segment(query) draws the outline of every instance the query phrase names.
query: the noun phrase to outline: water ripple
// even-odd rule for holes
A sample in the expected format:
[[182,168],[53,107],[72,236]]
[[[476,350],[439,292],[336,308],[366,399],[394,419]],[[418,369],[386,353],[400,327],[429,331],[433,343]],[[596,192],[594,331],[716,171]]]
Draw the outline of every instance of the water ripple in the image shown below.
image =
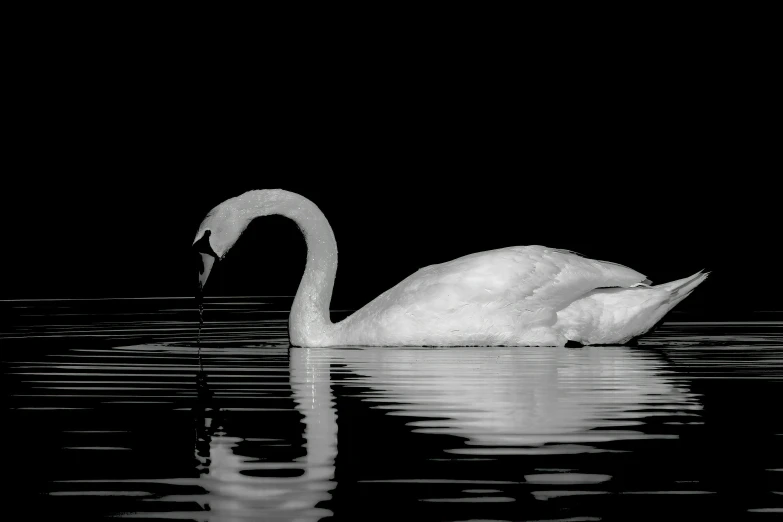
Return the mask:
[[[288,347],[284,308],[279,300],[232,299],[211,302],[201,350],[208,389],[197,387],[196,316],[184,301],[148,300],[130,304],[54,302],[5,304],[16,320],[2,327],[4,379],[11,451],[9,465],[18,483],[17,497],[35,491],[28,504],[57,513],[166,519],[228,520],[307,519],[379,513],[396,520],[418,514],[425,518],[515,520],[523,512],[528,519],[599,520],[618,513],[649,513],[663,519],[678,501],[701,513],[774,513],[780,508],[783,485],[780,418],[765,411],[783,391],[783,322],[721,323],[692,322],[668,323],[637,347],[533,348],[349,348],[305,349]],[[374,507],[361,512],[357,498]]]

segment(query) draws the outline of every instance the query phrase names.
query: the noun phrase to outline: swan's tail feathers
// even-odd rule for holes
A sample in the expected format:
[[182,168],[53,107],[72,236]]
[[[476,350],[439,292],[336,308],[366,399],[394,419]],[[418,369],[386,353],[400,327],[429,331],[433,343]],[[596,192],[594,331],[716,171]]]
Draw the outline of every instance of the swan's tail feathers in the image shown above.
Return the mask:
[[667,291],[671,294],[666,301],[670,304],[669,308],[673,307],[687,296],[708,277],[709,273],[702,270],[692,276],[682,279],[659,285],[653,288],[659,288]]

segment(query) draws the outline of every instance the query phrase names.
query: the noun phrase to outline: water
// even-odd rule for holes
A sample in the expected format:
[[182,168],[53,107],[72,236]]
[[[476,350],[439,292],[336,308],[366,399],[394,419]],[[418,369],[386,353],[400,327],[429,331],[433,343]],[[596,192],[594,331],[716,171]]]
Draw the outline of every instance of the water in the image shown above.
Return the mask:
[[779,415],[783,383],[783,313],[754,314],[751,322],[697,322],[680,313],[637,347],[388,349],[372,348],[301,349],[288,347],[286,315],[292,298],[225,298],[207,300],[200,345],[206,375],[199,385],[198,314],[191,299],[2,302],[2,354],[6,408],[3,434],[6,508],[22,519],[129,517],[159,520],[659,520],[665,517],[771,520],[783,515],[783,416]]

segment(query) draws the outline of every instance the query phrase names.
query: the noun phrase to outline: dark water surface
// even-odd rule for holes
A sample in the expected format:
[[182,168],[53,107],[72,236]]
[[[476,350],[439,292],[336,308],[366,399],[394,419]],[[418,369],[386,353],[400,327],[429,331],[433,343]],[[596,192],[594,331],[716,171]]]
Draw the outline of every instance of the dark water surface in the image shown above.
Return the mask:
[[196,392],[198,314],[193,299],[167,299],[0,302],[4,401],[4,510],[15,520],[95,519],[105,517],[200,520],[651,520],[719,517],[723,520],[773,520],[783,514],[783,313],[758,313],[735,322],[706,322],[678,313],[637,347],[533,348],[356,348],[310,349],[288,348],[287,313],[291,298],[222,298],[207,300],[201,350],[212,399],[198,399]]

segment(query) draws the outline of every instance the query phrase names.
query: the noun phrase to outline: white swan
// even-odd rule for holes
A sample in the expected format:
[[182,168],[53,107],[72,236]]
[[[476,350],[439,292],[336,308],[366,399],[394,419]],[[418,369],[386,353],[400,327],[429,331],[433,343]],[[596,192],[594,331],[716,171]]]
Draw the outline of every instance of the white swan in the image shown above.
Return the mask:
[[314,203],[296,193],[275,189],[250,191],[222,203],[210,211],[199,227],[193,244],[202,255],[203,265],[199,280],[203,289],[214,261],[225,256],[253,218],[277,214],[293,219],[303,232],[308,248],[306,267],[290,313],[289,332],[291,345],[307,347],[342,346],[561,346],[571,341],[583,344],[623,344],[649,331],[666,313],[706,279],[707,273],[700,272],[687,278],[655,286],[640,273],[618,264],[587,259],[569,251],[538,246],[510,247],[468,255],[448,262],[422,268],[336,325],[330,321],[329,309],[337,265],[336,241],[329,223]]

